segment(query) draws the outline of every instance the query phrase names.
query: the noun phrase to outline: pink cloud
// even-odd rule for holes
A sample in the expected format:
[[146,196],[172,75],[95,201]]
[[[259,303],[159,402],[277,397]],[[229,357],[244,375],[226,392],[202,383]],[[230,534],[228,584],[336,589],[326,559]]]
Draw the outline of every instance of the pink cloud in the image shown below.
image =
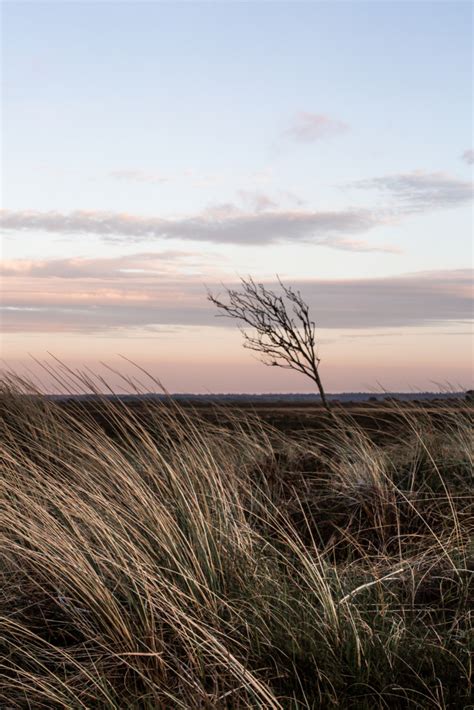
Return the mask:
[[[24,264],[17,268],[14,264],[3,278],[0,314],[4,331],[50,330],[53,323],[65,331],[106,332],[121,328],[132,328],[137,332],[148,326],[230,326],[221,319],[216,319],[214,310],[207,302],[202,279],[182,274],[158,274],[153,271],[116,270],[104,277],[111,260],[96,259],[81,265],[83,272],[77,271],[77,260],[64,260]],[[318,327],[331,329],[344,328],[350,329],[399,327],[467,321],[472,317],[472,270],[456,270],[408,274],[394,277],[338,280],[309,280],[293,283],[308,303]],[[133,255],[120,261],[122,270],[129,263],[138,263]],[[212,290],[217,279],[209,278],[208,283]],[[43,281],[46,274],[52,273],[56,276]]]

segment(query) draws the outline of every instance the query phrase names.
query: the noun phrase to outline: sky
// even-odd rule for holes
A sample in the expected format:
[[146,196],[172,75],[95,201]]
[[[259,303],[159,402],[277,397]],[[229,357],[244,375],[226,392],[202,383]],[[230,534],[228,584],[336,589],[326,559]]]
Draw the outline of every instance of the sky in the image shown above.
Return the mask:
[[235,321],[217,317],[205,289],[221,294],[249,275],[273,289],[277,278],[301,290],[317,326],[321,377],[327,391],[413,391],[472,387],[472,97],[472,5],[468,2],[385,1],[319,2],[86,2],[2,2],[2,168],[0,355],[4,368],[36,374],[52,392],[58,386],[40,363],[51,363],[51,355],[72,367],[104,374],[115,390],[129,387],[114,371],[133,378],[142,366],[174,392],[311,392],[314,385],[296,372],[265,367],[245,348]]

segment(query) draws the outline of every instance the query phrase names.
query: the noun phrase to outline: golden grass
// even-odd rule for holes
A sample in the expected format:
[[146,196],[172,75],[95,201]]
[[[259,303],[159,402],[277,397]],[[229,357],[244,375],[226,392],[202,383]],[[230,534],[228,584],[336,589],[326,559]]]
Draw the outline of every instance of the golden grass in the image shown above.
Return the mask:
[[122,404],[103,400],[113,433],[106,434],[82,404],[72,411],[39,395],[28,395],[29,384],[6,377],[0,399],[1,479],[0,707],[5,708],[210,708],[435,708],[456,710],[469,704],[473,542],[472,489],[472,430],[465,412],[446,407],[441,428],[421,413],[405,415],[404,437],[392,444],[378,447],[354,423],[317,435],[286,436],[251,418],[223,411],[220,426],[208,424],[195,412],[153,402],[145,404],[141,418]]

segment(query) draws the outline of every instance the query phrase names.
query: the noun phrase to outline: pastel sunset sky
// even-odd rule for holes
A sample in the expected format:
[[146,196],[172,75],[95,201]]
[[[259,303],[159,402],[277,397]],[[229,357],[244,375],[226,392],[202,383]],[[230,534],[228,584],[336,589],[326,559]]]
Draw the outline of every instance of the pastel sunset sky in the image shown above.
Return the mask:
[[242,345],[236,323],[219,317],[206,298],[206,287],[221,293],[247,275],[271,285],[277,277],[300,289],[310,306],[319,334],[322,379],[328,392],[375,390],[437,390],[439,386],[472,387],[472,39],[472,5],[468,2],[337,2],[3,2],[2,176],[1,357],[5,367],[34,369],[50,352],[71,366],[101,371],[103,361],[127,374],[133,368],[120,354],[152,372],[174,392],[311,392],[312,384],[294,372],[264,367]]

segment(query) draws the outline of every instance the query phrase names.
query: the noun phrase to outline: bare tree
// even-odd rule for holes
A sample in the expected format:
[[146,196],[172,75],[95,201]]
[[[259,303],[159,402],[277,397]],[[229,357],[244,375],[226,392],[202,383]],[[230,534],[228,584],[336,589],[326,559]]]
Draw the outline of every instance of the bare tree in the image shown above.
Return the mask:
[[[244,347],[260,353],[262,362],[269,366],[280,367],[297,371],[308,377],[316,384],[324,407],[332,414],[324,390],[318,370],[320,361],[316,347],[315,324],[310,318],[308,306],[303,299],[300,292],[286,286],[278,279],[284,295],[279,295],[268,289],[262,283],[255,283],[252,278],[241,279],[241,290],[226,289],[228,300],[224,301],[208,291],[208,298],[217,308],[222,310],[224,316],[236,319],[242,323],[241,329],[244,339]],[[246,326],[250,326],[251,332],[246,331]]]

